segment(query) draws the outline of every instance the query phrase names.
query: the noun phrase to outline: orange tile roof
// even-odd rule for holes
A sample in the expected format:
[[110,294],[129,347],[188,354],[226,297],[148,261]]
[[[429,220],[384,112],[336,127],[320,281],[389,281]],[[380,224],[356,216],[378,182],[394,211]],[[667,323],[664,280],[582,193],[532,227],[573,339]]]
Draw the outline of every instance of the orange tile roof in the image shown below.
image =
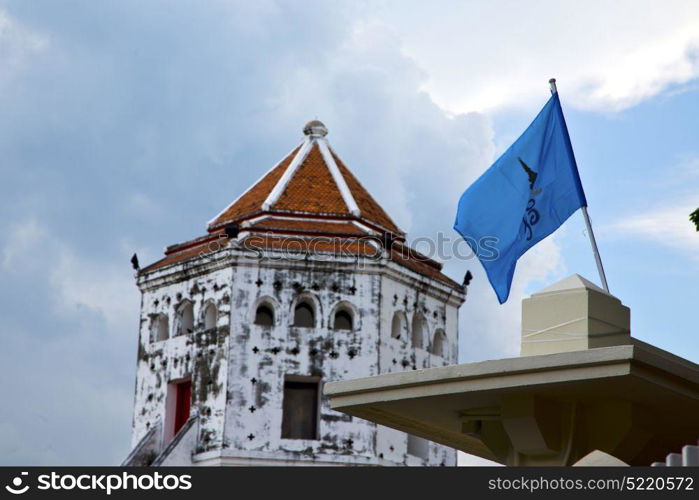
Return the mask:
[[320,150],[317,139],[313,139],[308,153],[285,185],[279,185],[283,190],[277,199],[268,208],[262,207],[277,184],[281,182],[285,171],[289,168],[301,148],[297,148],[210,223],[210,230],[215,230],[229,223],[238,223],[254,216],[265,213],[292,213],[308,215],[339,216],[351,219],[362,220],[377,229],[394,233],[400,236],[404,234],[340,159],[334,151],[329,150],[342,178],[359,209],[359,216],[351,214],[347,203]]
[[149,272],[166,266],[183,262],[192,259],[201,257],[215,252],[225,247],[229,240],[222,234],[215,238],[208,239],[201,243],[191,246],[182,245],[184,248],[166,254],[164,258],[142,269],[141,272]]
[[363,235],[368,233],[350,222],[329,222],[321,220],[296,219],[288,218],[276,218],[272,217],[252,224],[248,229],[263,232],[264,230],[289,234],[297,233],[320,234],[324,234]]
[[247,215],[260,211],[263,203],[297,153],[300,148],[300,146],[295,149],[274,168],[255,184],[244,193],[211,223],[211,227],[217,226],[228,221],[232,221]]
[[[237,242],[248,248],[263,248],[312,253],[318,252],[370,257],[381,256],[381,238],[375,234],[394,233],[394,242],[390,256],[391,260],[413,271],[455,287],[460,286],[441,272],[442,265],[404,245],[404,234],[340,159],[335,152],[328,148],[331,158],[327,163],[319,146],[327,130],[320,124],[303,131],[308,135],[305,147],[300,145],[227,208],[209,224],[209,234],[186,242],[168,247],[164,258],[141,270],[146,272],[208,255],[226,246],[229,241],[222,227],[234,223],[240,225],[239,231],[249,234]],[[349,205],[356,203],[359,213],[351,213]],[[372,230],[356,226],[352,221],[359,221]],[[293,161],[303,151],[307,151],[306,157]],[[284,176],[293,163],[295,170]],[[253,222],[254,218],[261,215],[267,217]],[[269,198],[271,206],[264,205]]]
[[317,144],[314,144],[305,160],[295,173],[279,198],[270,208],[275,211],[284,211],[308,213],[333,214],[350,215],[349,210],[336,183],[327,167]]
[[360,210],[362,217],[375,222],[389,231],[398,234],[402,234],[402,232],[384,210],[361,184],[351,171],[347,168],[333,150],[332,155],[352,194]]
[[442,265],[434,261],[412,249],[406,246],[396,245],[392,248],[391,255],[391,259],[396,262],[418,273],[441,281],[454,288],[461,286],[456,282],[441,272]]
[[[294,254],[303,253],[313,254],[318,253],[331,253],[347,256],[379,257],[381,251],[376,245],[377,239],[366,236],[347,236],[341,237],[327,233],[323,236],[304,237],[300,235],[260,233],[255,232],[239,242],[244,248],[284,250]],[[404,245],[398,243],[393,246],[390,256],[391,260],[419,274],[436,279],[452,287],[458,287],[459,284],[442,273],[440,264]],[[219,233],[216,237],[207,239],[192,246],[185,244],[179,245],[180,248],[168,254],[162,259],[143,269],[142,272],[149,272],[160,268],[205,256],[225,247],[228,241],[224,233]],[[245,229],[250,230],[265,229],[261,227]],[[198,237],[193,243],[202,239]],[[346,224],[335,224],[340,227]]]

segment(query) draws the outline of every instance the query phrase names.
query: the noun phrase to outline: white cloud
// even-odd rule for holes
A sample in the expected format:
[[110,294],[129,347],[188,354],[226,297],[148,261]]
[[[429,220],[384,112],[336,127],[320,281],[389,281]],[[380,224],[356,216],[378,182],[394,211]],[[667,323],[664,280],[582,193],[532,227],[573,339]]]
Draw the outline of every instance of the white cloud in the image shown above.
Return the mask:
[[363,22],[359,21],[336,50],[310,60],[287,76],[275,110],[276,120],[299,124],[317,115],[328,127],[330,144],[399,225],[414,236],[427,236],[437,231],[449,232],[457,201],[464,188],[492,162],[494,153],[493,132],[489,119],[480,113],[451,115],[443,111],[420,88],[427,76],[414,61],[403,54],[401,42],[392,28],[381,22]]
[[0,363],[7,374],[23,374],[2,386],[0,398],[14,403],[5,409],[5,417],[0,424],[0,465],[44,465],[97,464],[114,465],[127,453],[132,398],[131,385],[119,383],[132,378],[130,365],[123,360],[133,352],[138,326],[139,294],[126,256],[118,263],[97,256],[85,257],[69,243],[60,239],[36,218],[29,216],[15,224],[1,252],[0,281],[16,290],[30,291],[31,295],[23,299],[30,307],[19,306],[20,311],[3,311],[4,327],[0,332],[3,348],[0,352]]
[[511,106],[530,106],[547,98],[547,78],[558,77],[561,94],[567,103],[580,108],[612,111],[626,108],[676,85],[683,84],[699,76],[699,3],[690,0],[661,2],[646,0],[567,2],[549,0],[532,2],[443,2],[437,10],[431,3],[411,3],[408,9],[404,1],[389,3],[382,16],[389,19],[405,42],[405,50],[431,77],[424,87],[441,106],[454,112],[491,110]]
[[27,28],[13,18],[4,10],[0,7],[0,67],[2,67],[2,71],[0,71],[0,84],[7,84],[21,71],[25,68],[31,55],[41,52],[48,44],[48,38]]
[[132,387],[114,383],[129,372],[129,367],[114,366],[113,362],[128,352],[133,352],[133,344],[124,347],[123,342],[107,342],[86,324],[72,330],[69,335],[50,335],[38,339],[30,330],[14,330],[3,337],[3,349],[0,353],[0,360],[6,373],[15,375],[7,380],[0,393],[5,401],[13,401],[3,409],[3,418],[0,422],[0,465],[116,465],[128,451],[128,435],[132,405]]
[[609,237],[636,237],[665,247],[699,261],[699,235],[688,217],[699,205],[696,197],[690,197],[667,205],[652,207],[638,214],[631,215],[621,218],[617,221],[608,225],[604,228],[606,233]]
[[49,280],[56,293],[54,297],[54,304],[58,312],[65,314],[85,314],[88,310],[101,315],[106,321],[108,328],[106,333],[114,333],[122,338],[125,331],[135,331],[139,305],[139,293],[136,287],[130,265],[125,257],[121,267],[113,262],[106,263],[78,257],[72,250],[65,247],[59,251],[49,276]]
[[88,311],[98,314],[106,321],[111,331],[118,332],[123,325],[125,318],[135,318],[138,310],[138,293],[128,259],[128,247],[122,247],[124,261],[119,263],[79,255],[71,246],[54,235],[34,217],[19,221],[9,232],[9,236],[1,253],[2,257],[0,269],[15,275],[20,274],[26,276],[35,273],[51,286],[53,306],[58,313],[66,315],[84,314]]
[[509,297],[507,302],[500,305],[480,263],[474,260],[467,265],[459,263],[463,273],[464,268],[470,269],[474,276],[470,286],[467,299],[460,311],[459,341],[460,345],[460,362],[467,362],[518,356],[520,348],[521,332],[521,301],[534,291],[529,288],[534,283],[543,283],[550,284],[564,277],[566,269],[560,247],[555,240],[560,235],[554,234],[530,249],[518,262]]
[[8,270],[21,265],[26,262],[28,254],[35,254],[35,250],[37,246],[46,233],[44,227],[34,218],[30,218],[19,222],[12,226],[9,231],[6,243],[2,250],[1,268]]
[[601,228],[606,238],[614,239],[634,237],[670,250],[680,255],[685,255],[699,262],[699,236],[694,225],[689,219],[689,214],[699,207],[699,198],[696,194],[699,190],[699,156],[684,156],[675,164],[663,169],[664,173],[662,177],[644,181],[652,184],[643,184],[643,190],[649,192],[661,191],[673,194],[664,200],[651,204],[642,205],[642,209],[624,214]]

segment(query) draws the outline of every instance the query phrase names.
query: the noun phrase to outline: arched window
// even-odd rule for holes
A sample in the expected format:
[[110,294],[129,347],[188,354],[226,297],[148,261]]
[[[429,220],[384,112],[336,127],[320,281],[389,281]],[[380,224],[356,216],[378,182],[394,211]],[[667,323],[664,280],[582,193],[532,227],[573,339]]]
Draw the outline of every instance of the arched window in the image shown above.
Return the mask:
[[394,314],[392,322],[391,337],[398,339],[400,338],[405,330],[406,321],[405,320],[405,314],[399,311]]
[[211,329],[216,327],[217,319],[217,308],[213,303],[209,303],[206,307],[204,315],[204,329]]
[[192,302],[186,301],[182,303],[178,309],[178,315],[179,323],[176,335],[185,335],[194,332],[194,324],[193,307]]
[[437,329],[435,332],[431,348],[431,352],[437,356],[446,357],[447,353],[447,341],[445,333],[442,329]]
[[348,310],[341,309],[336,312],[333,323],[333,329],[338,330],[353,330],[353,319],[352,315]]
[[160,341],[168,339],[169,335],[169,321],[167,316],[163,314],[159,314],[153,318],[152,323],[152,327],[151,334],[153,341]]
[[412,325],[412,339],[413,347],[422,348],[424,347],[424,342],[426,330],[426,322],[423,315],[419,313],[416,313],[413,318]]
[[256,311],[254,324],[262,326],[271,327],[274,325],[274,312],[272,308],[267,304],[260,304]]
[[295,308],[294,315],[294,319],[293,326],[302,327],[309,327],[311,328],[315,326],[314,313],[313,307],[309,303],[305,302],[300,302]]
[[408,454],[424,459],[427,459],[429,454],[429,441],[419,437],[408,434],[407,450]]

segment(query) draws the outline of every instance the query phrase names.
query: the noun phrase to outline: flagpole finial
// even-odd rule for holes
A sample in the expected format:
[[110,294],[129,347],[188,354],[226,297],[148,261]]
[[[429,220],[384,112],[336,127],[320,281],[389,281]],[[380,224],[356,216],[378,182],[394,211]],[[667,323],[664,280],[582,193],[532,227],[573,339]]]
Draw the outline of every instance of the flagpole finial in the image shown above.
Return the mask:
[[554,78],[550,78],[549,81],[551,93],[553,94],[557,93],[556,79]]

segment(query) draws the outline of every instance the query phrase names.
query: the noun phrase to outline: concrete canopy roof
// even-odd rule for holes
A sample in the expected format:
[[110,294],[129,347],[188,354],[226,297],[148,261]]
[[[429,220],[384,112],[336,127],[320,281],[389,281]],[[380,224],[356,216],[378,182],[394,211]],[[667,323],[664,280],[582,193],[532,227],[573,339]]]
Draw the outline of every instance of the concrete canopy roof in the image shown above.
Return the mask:
[[[631,464],[647,465],[667,454],[668,450],[696,439],[699,432],[699,365],[634,339],[633,344],[568,352],[480,362],[329,383],[324,388],[333,409],[432,440],[484,458],[504,463],[511,462],[512,450],[529,456],[529,464],[536,464],[539,458],[556,454],[560,463],[571,464],[594,449],[602,449]],[[533,398],[532,416],[517,413],[523,398]],[[555,425],[544,424],[542,420],[556,414]],[[540,442],[532,444],[532,436],[540,438]]]

